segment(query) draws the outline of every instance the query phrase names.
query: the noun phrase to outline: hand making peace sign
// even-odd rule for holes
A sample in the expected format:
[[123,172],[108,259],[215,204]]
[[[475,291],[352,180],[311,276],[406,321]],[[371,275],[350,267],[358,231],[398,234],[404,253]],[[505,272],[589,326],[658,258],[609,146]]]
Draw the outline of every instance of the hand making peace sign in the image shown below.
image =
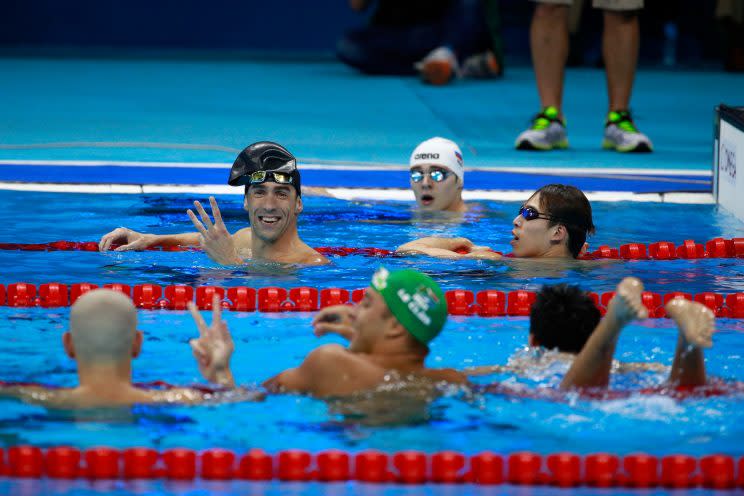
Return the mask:
[[221,320],[221,310],[220,299],[218,295],[214,295],[212,303],[212,322],[209,327],[193,301],[188,301],[188,308],[199,330],[199,338],[190,340],[189,343],[196,359],[201,373],[208,381],[230,387],[234,387],[234,381],[229,366],[230,360],[234,350],[234,344],[226,323]]
[[214,218],[214,224],[204,209],[199,201],[194,201],[194,205],[201,218],[201,222],[191,209],[187,210],[187,214],[201,235],[199,239],[201,247],[210,258],[216,262],[225,265],[239,265],[243,263],[243,259],[239,256],[232,236],[227,230],[224,223],[218,206],[214,197],[210,195],[209,200]]

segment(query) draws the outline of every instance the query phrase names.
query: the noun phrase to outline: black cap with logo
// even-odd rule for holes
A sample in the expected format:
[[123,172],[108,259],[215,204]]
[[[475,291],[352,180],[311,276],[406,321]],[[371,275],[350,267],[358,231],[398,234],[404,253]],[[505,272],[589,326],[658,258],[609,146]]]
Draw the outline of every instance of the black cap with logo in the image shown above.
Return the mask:
[[[228,184],[232,186],[251,185],[251,175],[257,172],[282,173],[291,177],[291,183],[299,196],[301,195],[300,174],[296,164],[296,158],[286,149],[277,143],[266,141],[261,141],[250,145],[240,152],[233,164],[229,175]],[[274,177],[269,173],[268,177]]]

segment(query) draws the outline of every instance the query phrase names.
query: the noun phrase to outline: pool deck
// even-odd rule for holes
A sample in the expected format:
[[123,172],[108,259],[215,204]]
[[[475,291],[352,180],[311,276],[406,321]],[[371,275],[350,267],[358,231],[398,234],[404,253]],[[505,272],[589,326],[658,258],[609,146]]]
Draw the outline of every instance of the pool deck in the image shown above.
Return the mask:
[[304,185],[328,187],[339,197],[353,190],[375,191],[371,195],[397,197],[407,188],[406,165],[411,149],[420,141],[437,135],[455,139],[464,151],[467,189],[473,197],[492,197],[494,192],[530,191],[547,182],[567,182],[598,194],[620,193],[612,198],[673,192],[695,192],[690,201],[710,200],[711,182],[713,109],[718,103],[741,104],[744,76],[715,72],[639,70],[633,100],[635,123],[654,140],[654,154],[622,154],[600,150],[606,101],[604,73],[598,69],[568,69],[565,102],[571,149],[552,152],[525,152],[513,150],[513,141],[539,107],[531,68],[511,68],[503,79],[492,81],[458,81],[446,87],[429,87],[410,77],[366,77],[332,60],[220,60],[6,57],[0,59],[0,120],[4,125],[0,146],[0,188],[128,192],[189,190],[198,186],[219,193],[236,152],[251,142],[266,139],[283,143],[300,159]]

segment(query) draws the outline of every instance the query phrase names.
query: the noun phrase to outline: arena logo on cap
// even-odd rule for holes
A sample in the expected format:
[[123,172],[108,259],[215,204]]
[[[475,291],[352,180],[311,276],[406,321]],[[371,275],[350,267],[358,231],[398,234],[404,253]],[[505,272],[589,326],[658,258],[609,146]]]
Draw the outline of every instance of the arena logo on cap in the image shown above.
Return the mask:
[[414,160],[438,160],[440,156],[439,153],[419,153],[414,156]]
[[402,302],[406,304],[409,310],[420,322],[427,326],[431,325],[431,319],[428,313],[431,307],[439,302],[439,300],[431,289],[420,284],[412,295],[401,288],[397,291],[397,295]]

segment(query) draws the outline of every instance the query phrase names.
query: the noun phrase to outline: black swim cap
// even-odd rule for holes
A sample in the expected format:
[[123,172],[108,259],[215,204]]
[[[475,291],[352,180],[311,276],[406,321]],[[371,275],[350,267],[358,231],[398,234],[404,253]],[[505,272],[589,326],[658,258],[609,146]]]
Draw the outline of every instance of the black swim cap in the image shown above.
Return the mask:
[[277,143],[266,141],[261,141],[250,145],[240,152],[233,164],[229,175],[228,184],[232,186],[250,185],[250,175],[257,171],[263,171],[282,172],[288,174],[292,177],[292,183],[299,197],[301,195],[300,174],[297,168],[295,157],[286,149]]

